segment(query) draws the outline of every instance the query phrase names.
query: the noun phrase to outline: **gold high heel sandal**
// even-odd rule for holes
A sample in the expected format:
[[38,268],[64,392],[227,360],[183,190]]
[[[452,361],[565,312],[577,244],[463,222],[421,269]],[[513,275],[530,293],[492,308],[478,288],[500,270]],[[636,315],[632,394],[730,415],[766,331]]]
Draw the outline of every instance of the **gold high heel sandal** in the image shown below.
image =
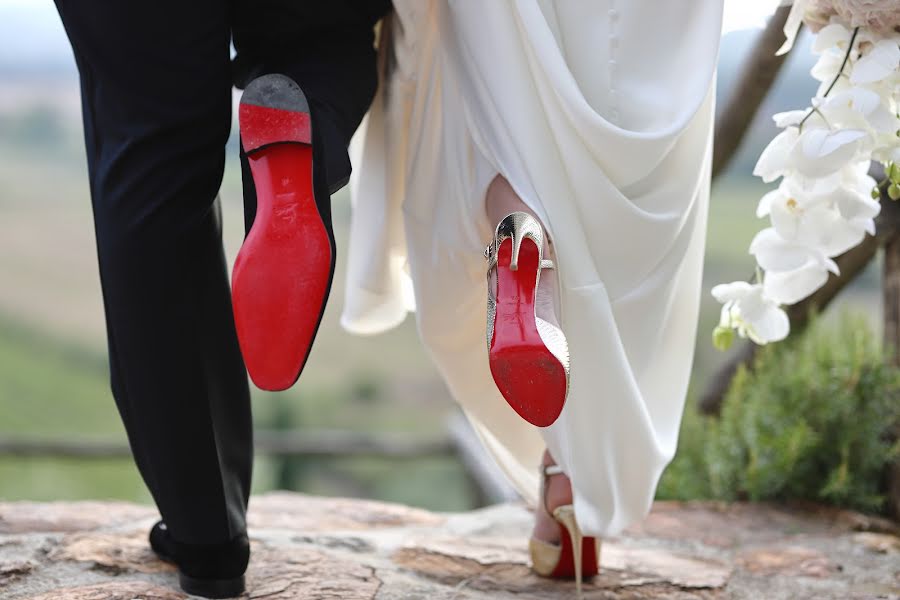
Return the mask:
[[[568,394],[569,380],[569,352],[565,336],[559,328],[536,315],[536,296],[542,270],[555,268],[553,261],[543,258],[544,230],[536,218],[526,212],[515,212],[505,216],[497,226],[493,242],[484,250],[488,265],[487,338],[490,370],[498,389],[513,409],[528,422],[541,427],[549,426],[559,417]],[[491,274],[496,274],[496,282],[492,281]]]
[[564,473],[558,465],[542,465],[540,471],[542,475],[541,490],[542,508],[555,519],[560,528],[561,543],[557,545],[532,537],[529,542],[529,547],[533,570],[539,575],[552,578],[575,578],[577,595],[581,599],[583,578],[596,576],[599,570],[600,542],[596,537],[584,537],[575,518],[574,506],[570,504],[559,506],[551,511],[547,504],[547,490],[549,486],[549,477]]

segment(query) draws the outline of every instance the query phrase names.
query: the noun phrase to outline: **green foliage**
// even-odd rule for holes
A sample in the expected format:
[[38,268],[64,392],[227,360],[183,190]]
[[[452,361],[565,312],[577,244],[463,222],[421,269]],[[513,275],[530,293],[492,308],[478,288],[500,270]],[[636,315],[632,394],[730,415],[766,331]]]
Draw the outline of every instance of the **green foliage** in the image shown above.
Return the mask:
[[900,443],[891,436],[892,427],[900,423],[900,369],[888,365],[865,318],[846,316],[834,327],[815,319],[807,331],[794,339],[762,349],[751,369],[741,368],[732,382],[718,419],[700,416],[690,408],[683,421],[679,453],[660,483],[659,497],[681,499],[698,498],[766,500],[807,499],[872,512],[881,512],[885,507],[885,470],[889,463],[900,458]]

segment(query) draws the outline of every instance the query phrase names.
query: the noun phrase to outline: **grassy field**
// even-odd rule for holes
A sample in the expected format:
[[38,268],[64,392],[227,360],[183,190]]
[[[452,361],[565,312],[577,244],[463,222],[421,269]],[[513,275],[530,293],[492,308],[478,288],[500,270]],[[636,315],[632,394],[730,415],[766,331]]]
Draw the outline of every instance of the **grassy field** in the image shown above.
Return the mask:
[[[84,161],[76,139],[69,134],[61,144],[27,146],[0,143],[0,419],[1,435],[125,437],[107,386],[104,330]],[[343,289],[343,263],[340,256],[332,300],[302,382],[292,391],[276,395],[257,392],[252,400],[257,427],[342,428],[432,436],[442,434],[454,406],[435,369],[418,343],[412,318],[395,330],[377,337],[353,338],[337,324]],[[371,496],[445,510],[469,508],[474,501],[461,466],[453,459],[425,459],[402,465],[375,459],[281,463],[261,457],[256,464],[255,490],[289,487],[317,493]],[[701,324],[698,337],[694,387],[696,391],[724,357],[712,349],[708,339],[719,310],[707,292],[713,283],[745,277],[754,264],[745,249],[760,223],[753,217],[757,200],[765,188],[755,181],[727,179],[715,186],[711,211]],[[0,499],[119,498],[147,501],[149,497],[130,461],[18,460],[0,457]],[[232,260],[242,238],[239,173],[230,161],[222,190],[228,258]],[[868,274],[849,295],[850,301],[870,311],[877,310],[874,274]],[[345,191],[335,199],[338,245],[345,248],[349,207]]]

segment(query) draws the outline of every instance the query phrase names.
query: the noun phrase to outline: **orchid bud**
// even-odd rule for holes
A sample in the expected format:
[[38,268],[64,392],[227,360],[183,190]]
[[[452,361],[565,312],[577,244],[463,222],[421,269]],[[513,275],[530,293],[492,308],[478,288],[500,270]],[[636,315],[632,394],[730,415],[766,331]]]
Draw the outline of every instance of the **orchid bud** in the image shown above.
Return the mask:
[[721,351],[725,351],[729,349],[733,342],[734,338],[734,330],[730,328],[720,325],[715,328],[713,332],[713,344],[715,348]]
[[891,200],[900,200],[900,186],[896,183],[892,183],[888,188],[887,193]]
[[894,184],[900,183],[900,165],[892,162],[889,165],[887,169],[887,176]]

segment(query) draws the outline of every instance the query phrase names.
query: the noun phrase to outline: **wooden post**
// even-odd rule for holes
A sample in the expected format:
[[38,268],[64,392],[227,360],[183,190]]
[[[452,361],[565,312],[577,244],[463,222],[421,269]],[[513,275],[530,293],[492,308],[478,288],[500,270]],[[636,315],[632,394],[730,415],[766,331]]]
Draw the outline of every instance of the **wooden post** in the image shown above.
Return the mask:
[[723,171],[737,150],[761,105],[773,84],[788,55],[776,56],[775,52],[784,42],[783,28],[791,7],[783,6],[778,8],[761,33],[752,51],[742,65],[742,75],[729,94],[729,98],[716,123],[713,150],[712,178],[714,178]]

